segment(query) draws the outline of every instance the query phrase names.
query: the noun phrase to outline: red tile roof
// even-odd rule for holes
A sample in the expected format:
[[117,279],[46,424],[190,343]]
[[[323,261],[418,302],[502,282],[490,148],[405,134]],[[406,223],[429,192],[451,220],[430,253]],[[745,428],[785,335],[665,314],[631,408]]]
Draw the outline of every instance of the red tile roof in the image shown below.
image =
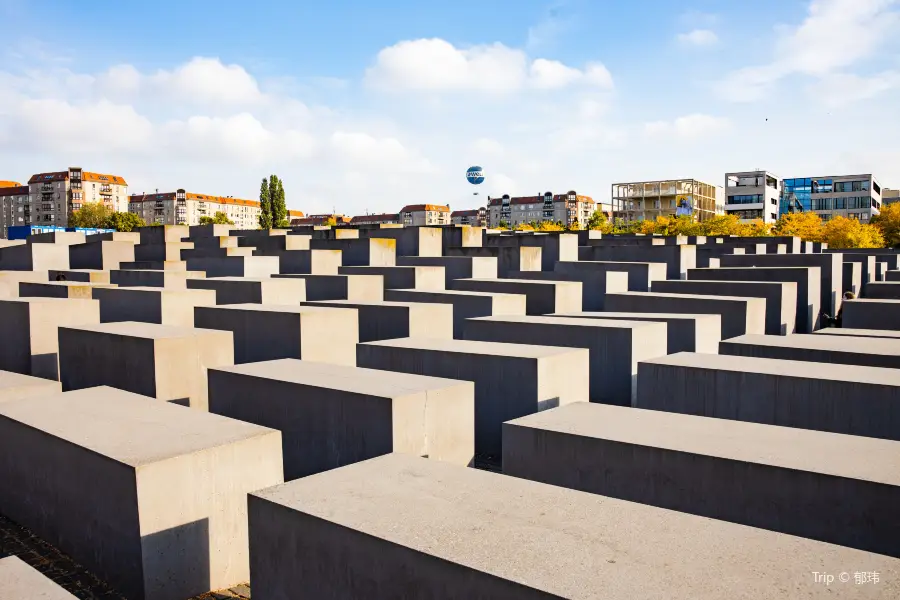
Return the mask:
[[28,195],[29,190],[28,186],[5,186],[0,188],[0,196],[6,197],[9,196]]
[[410,205],[403,207],[400,212],[402,213],[415,212],[431,211],[444,212],[450,212],[449,206],[438,205],[428,204],[419,204],[415,205]]
[[472,209],[468,210],[461,210],[451,212],[451,217],[477,217],[479,214],[479,209]]
[[0,188],[15,187],[19,187],[21,184],[18,182],[7,180],[0,180]]
[[[515,197],[510,198],[510,205],[531,204],[538,204],[544,202],[544,195],[537,195],[539,196]],[[576,201],[591,204],[595,203],[591,197],[580,195],[576,195]],[[553,197],[553,202],[564,202],[568,199],[568,194],[555,194]],[[489,206],[498,206],[502,204],[502,198],[491,198],[489,202]]]
[[[82,181],[92,181],[118,185],[127,185],[127,182],[120,176],[95,173],[94,172],[82,171]],[[61,172],[40,173],[32,175],[28,182],[30,184],[52,181],[64,181],[68,179],[69,175],[69,170]]]
[[288,218],[300,218],[304,217],[304,213],[301,211],[288,209],[287,214]]

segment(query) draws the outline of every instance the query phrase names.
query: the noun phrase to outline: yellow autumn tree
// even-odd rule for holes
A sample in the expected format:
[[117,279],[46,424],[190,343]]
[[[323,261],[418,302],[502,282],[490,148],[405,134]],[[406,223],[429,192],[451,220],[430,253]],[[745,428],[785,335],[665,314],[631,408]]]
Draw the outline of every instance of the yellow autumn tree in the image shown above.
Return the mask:
[[869,224],[862,224],[858,219],[836,216],[823,225],[822,240],[828,243],[829,248],[841,249],[846,248],[879,248],[884,247],[884,237],[881,231],[877,226]]
[[531,224],[523,222],[515,226],[514,230],[517,231],[533,231],[534,229]]
[[773,234],[779,236],[799,236],[803,241],[821,242],[823,234],[823,224],[821,219],[816,213],[810,212],[801,212],[797,213],[787,213],[781,216],[773,229]]
[[660,233],[665,234],[668,224],[668,219],[665,217],[657,217],[657,220],[645,220],[641,221],[636,232],[641,234],[650,235]]
[[560,224],[555,222],[549,221],[541,221],[535,229],[537,231],[563,231],[564,227]]
[[702,223],[703,235],[712,236],[719,236],[742,235],[744,227],[737,215],[729,214],[717,215],[707,220]]
[[768,236],[772,234],[773,225],[765,223],[762,219],[756,219],[751,223],[742,225],[741,233],[738,235],[750,237],[759,237]]
[[900,245],[900,202],[886,204],[882,204],[880,214],[873,217],[872,224],[879,228],[888,247],[894,247]]

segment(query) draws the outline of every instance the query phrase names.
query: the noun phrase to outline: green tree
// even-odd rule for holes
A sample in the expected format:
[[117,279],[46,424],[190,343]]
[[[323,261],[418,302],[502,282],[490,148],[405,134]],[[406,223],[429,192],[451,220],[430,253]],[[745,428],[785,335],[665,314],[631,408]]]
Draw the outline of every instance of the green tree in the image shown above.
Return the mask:
[[872,217],[872,224],[876,225],[881,231],[887,246],[892,247],[900,246],[900,202],[882,204],[880,214]]
[[272,229],[273,220],[272,217],[272,207],[270,199],[270,194],[269,183],[267,179],[263,177],[261,185],[259,199],[260,204],[259,225],[260,229],[268,230]]
[[205,216],[201,216],[199,219],[199,224],[202,225],[211,224],[234,225],[234,222],[229,219],[226,213],[221,211],[217,211],[213,217]]
[[114,213],[112,209],[100,202],[84,203],[81,209],[73,212],[70,216],[68,222],[69,227],[104,228],[108,220]]
[[504,220],[500,220],[498,224],[498,229],[509,229],[509,223]]
[[603,211],[598,209],[594,211],[590,218],[587,220],[586,229],[593,230],[598,230],[605,234],[612,233],[614,228]]
[[270,176],[269,188],[270,200],[272,215],[273,228],[286,228],[290,226],[287,216],[287,212],[284,187],[283,186],[283,181],[275,175]]
[[139,216],[133,213],[128,213],[116,212],[109,216],[104,226],[105,228],[114,229],[119,232],[130,232],[137,228],[146,226],[145,221]]

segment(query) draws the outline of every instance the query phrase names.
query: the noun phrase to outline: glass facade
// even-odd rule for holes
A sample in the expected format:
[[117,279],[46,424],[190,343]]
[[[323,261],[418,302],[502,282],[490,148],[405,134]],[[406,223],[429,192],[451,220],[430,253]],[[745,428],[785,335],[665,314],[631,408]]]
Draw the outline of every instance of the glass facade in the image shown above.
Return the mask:
[[[783,191],[781,198],[780,209],[782,213],[789,212],[792,206],[796,208],[798,204],[805,211],[819,211],[878,208],[877,202],[870,195],[845,197],[822,197],[817,195],[828,193],[869,192],[871,183],[867,180],[842,181],[835,182],[831,179],[796,178],[784,180]],[[818,196],[813,198],[813,193]]]
[[763,203],[764,201],[763,197],[760,193],[755,195],[732,195],[728,196],[727,200],[727,204],[748,204]]

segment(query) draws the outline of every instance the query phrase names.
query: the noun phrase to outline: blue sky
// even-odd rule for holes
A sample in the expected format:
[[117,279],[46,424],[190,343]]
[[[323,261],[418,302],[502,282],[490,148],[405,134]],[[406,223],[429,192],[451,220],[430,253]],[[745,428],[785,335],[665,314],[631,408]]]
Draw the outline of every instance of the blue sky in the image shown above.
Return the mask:
[[[273,171],[285,179],[289,206],[308,212],[338,211],[348,213],[395,211],[405,203],[430,201],[467,209],[488,194],[532,194],[573,189],[603,201],[612,182],[690,176],[721,184],[726,170],[766,168],[786,177],[844,172],[873,172],[886,187],[900,187],[900,46],[896,42],[900,13],[898,0],[668,1],[619,2],[595,0],[450,2],[364,1],[223,3],[162,1],[149,3],[0,0],[0,17],[13,35],[0,54],[0,179],[25,180],[31,173],[75,166],[125,176],[134,192],[183,188],[201,193],[255,197],[260,177]],[[462,175],[471,163],[485,167],[487,179],[476,199]]]

